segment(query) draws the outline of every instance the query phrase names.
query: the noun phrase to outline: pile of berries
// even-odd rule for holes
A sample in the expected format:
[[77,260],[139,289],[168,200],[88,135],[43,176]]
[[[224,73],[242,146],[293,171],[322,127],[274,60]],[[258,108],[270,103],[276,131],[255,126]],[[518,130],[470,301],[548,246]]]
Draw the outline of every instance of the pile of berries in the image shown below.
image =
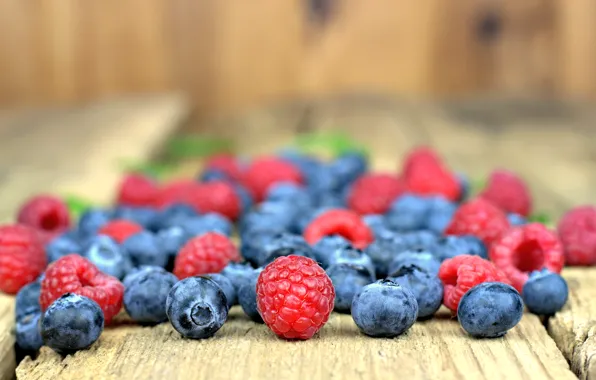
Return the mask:
[[246,162],[226,154],[210,158],[197,179],[161,183],[141,174],[128,174],[119,186],[114,208],[89,208],[75,221],[70,219],[68,209],[60,199],[47,195],[36,196],[23,205],[14,224],[0,227],[0,291],[16,295],[16,333],[18,348],[32,352],[45,345],[63,354],[89,347],[99,338],[104,327],[121,318],[122,311],[139,324],[148,325],[169,321],[183,337],[198,339],[212,337],[226,321],[230,308],[238,304],[255,323],[265,323],[275,334],[286,339],[309,339],[326,323],[332,311],[351,314],[360,331],[371,336],[394,337],[407,331],[417,320],[432,318],[442,304],[456,316],[466,332],[477,337],[500,337],[520,321],[525,306],[533,313],[550,315],[564,307],[569,289],[560,274],[566,259],[569,264],[588,265],[596,263],[596,207],[574,208],[561,220],[557,234],[541,224],[527,222],[533,202],[524,181],[510,171],[493,171],[483,191],[471,198],[467,179],[453,172],[434,150],[424,147],[409,152],[400,171],[389,173],[370,172],[365,156],[350,152],[327,162],[292,150]]

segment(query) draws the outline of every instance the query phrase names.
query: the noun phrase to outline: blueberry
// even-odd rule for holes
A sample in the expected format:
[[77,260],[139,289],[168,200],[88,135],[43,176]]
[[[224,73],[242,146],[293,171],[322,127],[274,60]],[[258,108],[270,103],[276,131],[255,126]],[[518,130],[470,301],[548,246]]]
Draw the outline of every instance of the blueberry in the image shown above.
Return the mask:
[[379,237],[380,235],[390,231],[385,219],[385,215],[375,214],[363,215],[362,220],[372,231],[375,237]]
[[365,251],[371,259],[375,267],[377,277],[382,278],[386,277],[389,271],[389,267],[394,258],[399,254],[406,251],[407,247],[402,235],[385,229],[365,250]]
[[129,271],[122,281],[123,285],[127,288],[132,285],[135,280],[149,273],[158,272],[163,273],[167,273],[163,267],[155,266],[138,266],[140,267],[133,268]]
[[544,315],[551,315],[562,309],[568,298],[568,287],[567,283],[563,277],[546,269],[532,272],[528,280],[524,285],[522,291],[523,300],[529,311],[535,314]]
[[23,317],[23,316],[41,311],[41,307],[39,301],[40,291],[41,285],[41,281],[36,281],[27,285],[20,289],[15,298],[15,312],[17,320]]
[[411,327],[416,321],[418,314],[418,305],[414,294],[408,289],[390,280],[380,280],[366,286],[355,296],[353,300],[351,313],[355,323],[364,334],[375,337],[395,337],[403,333]]
[[486,282],[473,287],[464,294],[459,303],[457,314],[460,324],[467,333],[475,337],[484,338],[490,338],[503,336],[509,330],[518,324],[522,317],[523,313],[523,304],[522,299],[518,292],[511,286],[503,283],[493,282]]
[[53,262],[57,260],[63,256],[73,253],[81,253],[81,247],[78,241],[73,238],[72,235],[67,233],[58,236],[50,241],[45,247],[48,260],[48,262]]
[[375,279],[375,268],[372,261],[370,257],[361,250],[350,246],[337,249],[331,254],[329,262],[330,266],[335,264],[346,263],[352,264],[364,267],[370,274]]
[[305,211],[297,218],[295,224],[298,231],[302,233],[315,218],[334,207],[330,207],[324,206],[326,207],[319,207],[310,209]]
[[238,301],[244,312],[247,316],[255,322],[259,323],[263,323],[262,317],[258,311],[257,307],[256,294],[256,288],[258,277],[262,270],[261,268],[253,271],[249,280],[241,286],[238,292]]
[[266,244],[275,238],[280,233],[276,230],[261,230],[263,231],[246,232],[244,236],[241,237],[241,243],[240,250],[243,258],[256,267],[261,260],[261,258],[265,255],[264,251]]
[[96,302],[86,297],[71,293],[66,293],[51,304],[44,314],[41,323],[41,335],[45,345],[60,353],[69,353],[89,347],[97,340],[103,331],[104,323],[104,316],[102,310]]
[[393,276],[397,272],[403,267],[410,265],[414,265],[433,275],[437,275],[441,264],[432,253],[424,250],[408,250],[397,255],[393,260],[389,266],[389,276]]
[[310,245],[306,242],[302,236],[288,233],[283,233],[277,235],[267,242],[263,250],[261,255],[258,259],[258,266],[264,266],[272,262],[277,258],[283,256],[295,255],[313,258],[315,257],[313,250]]
[[[232,283],[235,289],[237,294],[241,286],[248,282],[252,278],[252,274],[254,270],[251,265],[248,264],[231,262],[221,271],[221,274],[229,279]],[[236,298],[236,304],[237,302],[237,296]]]
[[42,315],[41,309],[38,311],[26,314],[17,319],[15,333],[17,347],[25,351],[37,351],[43,345],[43,341],[40,330],[40,322]]
[[294,207],[303,210],[309,209],[312,206],[310,197],[306,189],[293,183],[280,182],[270,187],[267,193],[266,200],[270,202],[286,202],[290,204]]
[[479,256],[486,259],[488,255],[487,249],[484,243],[476,237],[471,235],[466,235],[462,236],[447,236],[439,239],[433,251],[438,260],[441,261],[452,258],[459,255],[466,254]]
[[78,224],[78,230],[82,236],[90,237],[96,234],[101,227],[109,222],[113,218],[110,212],[106,210],[94,208],[86,210],[79,219]]
[[119,279],[122,279],[131,268],[132,265],[129,257],[126,251],[121,248],[112,238],[104,235],[99,235],[90,240],[90,241],[83,251],[83,256],[90,260],[93,263],[103,272]]
[[457,173],[457,176],[458,182],[460,186],[460,193],[458,199],[459,203],[464,201],[468,198],[470,191],[470,181],[468,177],[465,174],[461,173]]
[[426,223],[426,228],[435,233],[441,235],[449,224],[454,214],[457,209],[457,205],[440,196],[430,197],[429,200],[430,207]]
[[402,236],[409,250],[410,249],[416,249],[433,250],[433,249],[437,243],[439,237],[431,231],[427,230],[420,230],[418,231],[414,231],[403,233]]
[[524,225],[528,223],[526,219],[522,216],[518,214],[514,213],[511,213],[506,216],[511,226],[519,226]]
[[343,249],[352,247],[351,243],[346,239],[342,236],[338,235],[329,235],[322,238],[312,246],[315,259],[323,268],[327,268],[330,264],[331,257],[337,249]]
[[401,231],[414,231],[426,228],[427,221],[429,214],[431,205],[427,197],[426,198],[410,194],[405,194],[395,200],[391,205],[386,215],[387,223],[392,230]]
[[443,298],[443,287],[442,283],[438,277],[429,273],[418,267],[413,265],[402,266],[397,272],[393,273],[390,279],[404,287],[410,289],[414,295],[417,301],[419,309],[418,314],[418,319],[423,319],[432,316],[441,306]]
[[254,203],[252,196],[249,192],[245,187],[241,185],[236,183],[232,183],[232,185],[241,202],[241,206],[242,212],[243,215],[249,211],[252,207]]
[[211,337],[222,327],[226,320],[228,315],[228,309],[226,297],[221,288],[213,281],[206,278],[198,277],[190,277],[176,283],[171,290],[167,298],[166,305],[166,313],[173,327],[185,338],[200,339]]
[[227,277],[222,274],[216,273],[212,273],[210,274],[200,275],[213,281],[220,286],[226,297],[227,303],[229,308],[230,308],[237,303],[237,295],[236,290],[233,283]]
[[139,266],[144,265],[165,267],[168,261],[169,256],[167,254],[161,247],[157,238],[154,234],[148,231],[141,231],[130,236],[122,243],[122,247],[128,254],[134,266]]
[[263,230],[290,231],[295,230],[298,217],[297,209],[294,209],[290,204],[282,202],[262,202],[259,207],[248,212],[241,220],[239,225],[241,236],[250,231]]
[[209,232],[216,232],[230,237],[232,233],[232,226],[228,219],[216,213],[209,213],[203,215],[190,218],[187,218],[181,225],[187,235],[194,237],[202,235]]
[[375,281],[375,278],[371,276],[368,270],[361,266],[345,263],[341,263],[330,266],[327,270],[327,274],[331,280],[335,289],[335,305],[334,309],[339,312],[343,312],[350,313],[353,298],[363,287]]
[[131,221],[136,223],[147,229],[152,228],[156,222],[159,212],[153,208],[147,207],[138,207],[124,206],[120,205],[115,209],[113,214],[115,219],[123,219]]
[[186,233],[180,226],[175,226],[160,230],[156,235],[157,245],[164,254],[169,257],[175,257],[183,246],[184,246],[189,239],[189,237]]
[[186,219],[194,217],[198,215],[197,211],[189,205],[178,203],[169,206],[163,210],[159,212],[154,222],[152,230],[156,231],[167,228],[177,226],[181,226]]
[[368,163],[366,157],[362,154],[355,152],[349,152],[351,153],[346,153],[338,157],[330,163],[330,171],[342,189],[343,188],[352,183],[367,171],[368,167]]
[[207,169],[202,171],[198,178],[200,182],[223,181],[229,181],[230,177],[224,172],[218,169],[213,168],[209,168]]
[[123,301],[125,309],[131,319],[142,324],[154,324],[166,321],[168,318],[166,314],[166,300],[171,289],[179,280],[172,274],[163,270],[154,269],[156,270],[148,270],[142,273],[137,273],[135,277],[131,278],[130,275],[126,277],[127,283],[124,295]]

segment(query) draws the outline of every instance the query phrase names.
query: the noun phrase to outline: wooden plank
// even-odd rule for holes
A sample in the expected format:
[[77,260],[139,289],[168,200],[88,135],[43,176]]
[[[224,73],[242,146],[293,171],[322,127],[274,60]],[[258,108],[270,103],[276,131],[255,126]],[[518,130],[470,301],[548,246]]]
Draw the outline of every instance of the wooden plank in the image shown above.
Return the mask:
[[[115,101],[78,108],[57,110],[38,110],[9,115],[0,115],[0,141],[0,175],[0,196],[3,200],[0,210],[0,220],[4,223],[12,221],[16,210],[24,199],[38,192],[48,192],[58,194],[73,194],[105,204],[111,200],[115,186],[119,180],[118,161],[124,159],[137,161],[146,159],[157,151],[165,139],[180,125],[187,113],[186,102],[178,96],[155,96]],[[0,380],[13,377],[15,365],[12,329],[14,325],[14,297],[0,294]]]

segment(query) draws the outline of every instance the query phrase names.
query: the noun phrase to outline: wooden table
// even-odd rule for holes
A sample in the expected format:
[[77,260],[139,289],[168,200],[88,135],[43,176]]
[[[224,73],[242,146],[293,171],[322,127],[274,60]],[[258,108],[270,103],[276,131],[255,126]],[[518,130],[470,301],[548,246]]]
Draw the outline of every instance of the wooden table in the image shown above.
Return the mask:
[[[223,379],[383,378],[400,377],[406,378],[559,379],[596,378],[594,330],[596,310],[591,283],[596,271],[589,269],[565,269],[571,289],[571,300],[564,310],[544,325],[537,317],[527,314],[519,325],[502,339],[486,340],[471,339],[463,333],[458,324],[443,311],[433,320],[417,324],[404,336],[394,339],[374,339],[360,335],[349,316],[334,314],[318,336],[307,342],[286,342],[278,339],[263,326],[248,321],[237,308],[233,309],[229,320],[214,338],[202,341],[183,340],[167,323],[151,328],[124,324],[108,329],[91,349],[63,358],[44,347],[36,360],[26,358],[15,371],[21,379],[122,379],[177,379],[190,378]],[[247,154],[268,153],[291,141],[295,133],[323,129],[342,129],[370,148],[376,170],[395,171],[406,150],[417,144],[431,144],[437,147],[453,167],[468,173],[474,178],[483,178],[493,168],[501,166],[513,169],[527,178],[535,196],[536,208],[557,217],[572,205],[593,201],[592,193],[596,183],[595,113],[587,107],[554,103],[492,101],[435,106],[368,98],[346,98],[334,102],[280,106],[194,126],[202,131],[228,136],[236,141],[240,152]],[[84,191],[100,181],[91,172],[73,191]],[[109,194],[113,181],[107,181],[104,187],[92,191],[102,198]],[[9,356],[7,327],[4,335],[4,354]],[[6,326],[12,317],[6,312],[1,326]],[[140,107],[140,118],[153,107]],[[97,169],[105,158],[94,156]],[[68,171],[67,166],[60,166],[54,173]],[[167,119],[176,125],[180,118]],[[41,182],[35,190],[47,188]]]

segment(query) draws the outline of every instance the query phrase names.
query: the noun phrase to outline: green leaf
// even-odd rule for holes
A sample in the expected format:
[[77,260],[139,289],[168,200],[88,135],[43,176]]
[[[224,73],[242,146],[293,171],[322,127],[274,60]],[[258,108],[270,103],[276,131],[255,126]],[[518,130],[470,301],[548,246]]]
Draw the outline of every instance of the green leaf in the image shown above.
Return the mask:
[[294,144],[299,150],[310,152],[314,152],[321,150],[334,156],[338,156],[346,153],[355,152],[368,155],[368,153],[363,146],[352,139],[345,133],[335,131],[337,132],[318,132],[307,134],[297,136]]
[[549,215],[544,212],[536,212],[528,217],[528,221],[530,222],[534,222],[539,223],[546,225],[550,225],[552,223],[552,219]]
[[229,152],[233,150],[233,145],[230,140],[221,138],[198,135],[186,135],[173,138],[166,146],[166,157],[172,160],[178,160],[192,158],[200,158],[218,153]]
[[65,195],[63,198],[73,218],[76,219],[86,210],[94,206],[94,204],[90,201],[81,197],[74,195]]
[[470,181],[470,194],[475,195],[481,192],[486,186],[486,179],[474,179]]
[[119,167],[125,172],[134,172],[143,174],[154,178],[161,179],[176,170],[177,166],[173,163],[163,162],[138,162],[123,160],[119,162]]

